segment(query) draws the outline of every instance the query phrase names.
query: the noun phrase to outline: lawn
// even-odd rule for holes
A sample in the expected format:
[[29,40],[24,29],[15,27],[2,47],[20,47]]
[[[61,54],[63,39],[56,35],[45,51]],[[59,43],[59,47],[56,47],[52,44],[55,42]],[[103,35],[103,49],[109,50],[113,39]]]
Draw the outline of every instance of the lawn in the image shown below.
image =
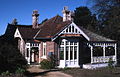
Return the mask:
[[86,69],[74,68],[69,69],[71,68],[69,68],[63,69],[62,72],[72,75],[74,77],[120,77],[120,67],[114,67],[116,68],[112,69],[112,71],[108,68],[103,68],[88,70],[90,69]]

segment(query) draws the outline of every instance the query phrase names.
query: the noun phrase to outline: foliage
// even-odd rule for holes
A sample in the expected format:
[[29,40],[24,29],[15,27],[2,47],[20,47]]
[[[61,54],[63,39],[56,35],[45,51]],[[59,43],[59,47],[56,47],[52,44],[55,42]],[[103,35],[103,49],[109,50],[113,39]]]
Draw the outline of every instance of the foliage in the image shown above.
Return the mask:
[[113,65],[114,63],[115,62],[111,59],[113,58],[110,58],[108,63],[108,67],[111,69],[115,66]]
[[119,38],[120,34],[120,4],[119,0],[93,0],[95,3],[94,8],[98,17],[98,19],[100,22],[99,23],[101,27],[100,30],[101,28],[100,32],[101,31],[100,33],[106,37],[116,40],[120,40],[120,36]]
[[54,64],[50,61],[46,59],[45,59],[43,60],[42,60],[40,64],[42,69],[50,69],[54,68]]
[[6,72],[2,72],[1,75],[4,76],[10,76],[12,74],[8,71],[4,71]]
[[96,27],[97,28],[96,24],[97,26],[97,21],[95,13],[94,15],[92,15],[90,10],[86,7],[79,7],[75,9],[74,12],[75,12],[74,21],[78,26],[81,26],[92,31],[95,31]]
[[27,62],[20,52],[17,48],[14,42],[16,42],[12,40],[10,41],[7,40],[6,37],[2,37],[2,40],[0,37],[0,73],[8,71],[12,73],[13,73],[17,70],[18,66],[20,68],[26,69],[25,68],[27,64]]
[[49,52],[48,59],[46,60],[47,59],[42,60],[40,64],[42,69],[51,69],[56,68],[54,67],[58,64],[56,63],[57,61],[56,56],[51,52]]
[[109,57],[108,67],[111,74],[113,71],[114,66],[114,62],[111,57],[110,59]]
[[25,69],[19,68],[14,72],[17,74],[23,74],[25,71]]

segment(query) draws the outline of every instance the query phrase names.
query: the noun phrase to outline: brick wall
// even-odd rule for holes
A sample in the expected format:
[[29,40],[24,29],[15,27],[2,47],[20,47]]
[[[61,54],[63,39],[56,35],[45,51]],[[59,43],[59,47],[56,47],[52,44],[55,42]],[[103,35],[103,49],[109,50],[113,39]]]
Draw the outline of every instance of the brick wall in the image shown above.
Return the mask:
[[[56,55],[57,55],[58,49],[57,43],[50,41],[46,41],[46,56],[48,59],[48,53],[51,52],[52,52]],[[43,54],[43,42],[41,42],[40,51],[40,61],[41,61],[45,58],[42,58]]]

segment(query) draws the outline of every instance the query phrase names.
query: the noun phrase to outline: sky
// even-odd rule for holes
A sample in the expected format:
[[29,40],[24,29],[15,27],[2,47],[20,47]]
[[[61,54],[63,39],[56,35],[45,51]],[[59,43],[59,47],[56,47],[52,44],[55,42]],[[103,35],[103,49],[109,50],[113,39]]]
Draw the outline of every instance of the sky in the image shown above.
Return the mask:
[[32,14],[33,10],[38,10],[39,14],[40,14],[39,19],[39,23],[45,19],[48,18],[48,19],[53,17],[57,15],[58,13],[61,17],[62,15],[62,10],[64,6],[68,6],[69,10],[74,11],[75,9],[76,8],[82,6],[89,6],[90,2],[89,4],[88,0],[0,0],[0,35],[4,34],[7,27],[7,24],[12,22],[13,19],[16,18],[18,22],[18,24],[25,25],[31,25],[32,23]]

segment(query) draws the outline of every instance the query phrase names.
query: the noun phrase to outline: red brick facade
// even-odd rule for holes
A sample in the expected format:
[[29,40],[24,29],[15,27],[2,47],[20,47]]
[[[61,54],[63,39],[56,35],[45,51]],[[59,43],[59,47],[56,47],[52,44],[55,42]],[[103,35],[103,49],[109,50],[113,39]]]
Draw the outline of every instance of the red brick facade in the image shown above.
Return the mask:
[[[53,55],[54,53],[57,57],[58,52],[58,48],[57,43],[51,41],[48,41],[44,42],[45,44],[46,42],[46,58],[47,60],[49,57],[49,52],[53,52]],[[40,43],[41,44],[40,47],[40,54],[39,52],[40,58],[40,62],[44,59],[45,59],[44,57],[43,59],[42,57],[43,55],[43,42]]]

